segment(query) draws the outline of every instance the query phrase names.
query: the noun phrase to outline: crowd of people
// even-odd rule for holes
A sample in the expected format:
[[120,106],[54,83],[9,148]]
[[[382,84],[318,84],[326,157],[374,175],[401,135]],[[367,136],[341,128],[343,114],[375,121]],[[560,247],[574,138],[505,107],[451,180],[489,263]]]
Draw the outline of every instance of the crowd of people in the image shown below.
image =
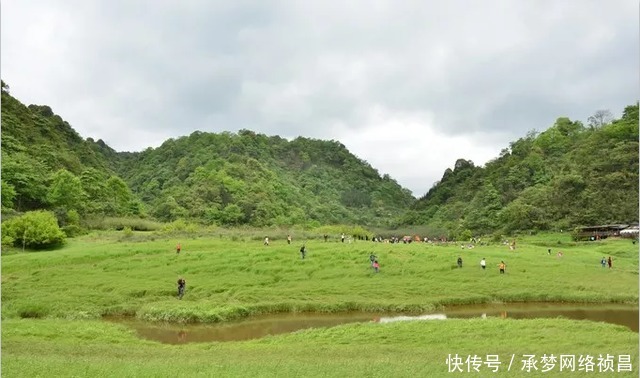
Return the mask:
[[[371,253],[369,257],[370,266],[375,273],[380,273],[380,264],[377,256]],[[177,282],[178,290],[178,298],[182,299],[184,295],[186,286],[186,280],[180,276]],[[390,239],[384,239],[385,242],[398,243],[401,241],[405,243],[411,243],[412,239],[407,237],[400,239],[395,236]],[[612,259],[610,255],[607,259],[603,256],[600,263],[603,268],[607,267],[612,269]],[[502,260],[497,266],[500,274],[505,274],[506,268],[506,263]],[[307,254],[306,241],[300,248],[301,259],[304,260]],[[516,245],[515,240],[511,242],[507,241],[502,244],[508,245],[511,251],[515,250]],[[480,266],[482,270],[486,270],[487,264],[486,258],[484,256],[480,261]],[[463,268],[463,260],[460,255],[456,260],[458,268]],[[352,240],[346,237],[344,233],[340,235],[341,243],[345,243],[345,240]],[[291,245],[293,239],[290,234],[286,237],[287,245]],[[270,240],[268,236],[265,236],[263,245],[270,246]],[[176,246],[176,254],[180,254],[182,247],[179,242]],[[376,236],[370,240],[378,243],[384,240]],[[323,236],[324,242],[328,241],[329,235],[325,234]],[[557,257],[560,258],[564,255],[562,252],[558,250]],[[429,242],[429,238],[425,238],[419,241]],[[549,256],[552,254],[551,248],[547,250]],[[479,240],[473,239],[472,242],[479,242]],[[470,249],[474,247],[472,245],[466,247]],[[462,244],[462,248],[465,249],[465,244]],[[369,240],[367,236],[366,240]]]

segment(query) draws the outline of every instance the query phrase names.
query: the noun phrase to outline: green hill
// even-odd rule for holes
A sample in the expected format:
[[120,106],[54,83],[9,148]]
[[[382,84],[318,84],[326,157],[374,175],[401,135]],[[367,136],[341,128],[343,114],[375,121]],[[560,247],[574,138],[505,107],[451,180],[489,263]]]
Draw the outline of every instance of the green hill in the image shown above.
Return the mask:
[[300,137],[290,141],[278,136],[268,136],[250,131],[211,133],[197,131],[188,136],[167,140],[159,147],[133,153],[117,152],[100,140],[84,139],[48,106],[24,105],[10,95],[4,82],[2,88],[2,211],[54,210],[62,224],[72,213],[72,218],[91,216],[149,216],[164,222],[181,218],[206,224],[267,226],[276,225],[313,225],[347,223],[381,227],[419,225],[435,234],[454,236],[474,234],[509,233],[526,230],[571,229],[579,225],[638,221],[638,104],[626,107],[621,118],[610,122],[597,122],[585,127],[581,122],[562,118],[543,133],[532,132],[512,143],[495,159],[481,167],[461,158],[428,193],[418,200],[387,175],[382,176],[366,162],[351,154],[341,143]]
[[20,212],[37,209],[50,209],[58,211],[60,220],[65,219],[67,211],[73,210],[79,213],[95,213],[109,215],[124,215],[139,207],[127,186],[117,175],[115,171],[120,163],[116,153],[100,140],[96,142],[90,139],[85,140],[65,121],[48,106],[31,105],[26,106],[9,94],[7,86],[2,82],[2,134],[1,138],[2,152],[2,210],[12,209]]
[[580,121],[572,121],[567,118],[558,118],[554,125],[542,133],[532,132],[512,143],[499,156],[482,167],[477,167],[470,161],[458,159],[453,170],[447,169],[440,181],[425,195],[419,199],[402,219],[404,225],[425,225],[454,237],[464,233],[478,235],[499,232],[510,233],[523,230],[572,229],[578,225],[638,222],[638,104],[626,107],[621,118],[608,123],[592,124],[586,127]]
[[277,136],[270,137],[242,129],[238,134],[194,132],[190,136],[168,140],[156,149],[148,149],[133,156],[123,167],[121,174],[143,201],[151,205],[153,215],[161,220],[168,221],[182,217],[200,219],[208,223],[225,224],[249,224],[254,225],[352,223],[371,225],[386,225],[389,220],[405,211],[414,200],[411,194],[386,175],[382,178],[375,169],[352,154],[339,142],[300,138],[290,141]]
[[269,226],[273,225],[350,223],[384,226],[392,219],[402,214],[415,200],[409,191],[387,176],[381,177],[375,169],[352,154],[339,142],[300,138],[290,141],[276,136],[270,137],[244,130],[236,134],[195,132],[187,137],[167,140],[162,146],[137,153],[118,153],[100,140],[84,139],[66,122],[48,106],[24,105],[11,96],[3,82],[2,99],[2,202],[4,210],[27,211],[37,209],[53,209],[63,223],[71,209],[81,216],[94,214],[116,216],[149,215],[163,222],[183,218],[208,224]]

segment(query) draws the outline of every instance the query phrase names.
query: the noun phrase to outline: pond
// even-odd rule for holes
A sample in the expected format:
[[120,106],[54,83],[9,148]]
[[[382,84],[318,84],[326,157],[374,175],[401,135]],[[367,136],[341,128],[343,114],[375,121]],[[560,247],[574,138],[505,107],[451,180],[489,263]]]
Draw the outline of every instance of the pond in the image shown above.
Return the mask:
[[588,320],[606,322],[625,326],[637,333],[639,328],[639,314],[637,306],[627,305],[576,305],[533,303],[522,304],[482,305],[449,307],[442,311],[423,314],[371,313],[356,312],[338,313],[287,313],[256,316],[236,321],[211,324],[183,324],[148,322],[127,318],[109,318],[105,320],[127,325],[134,329],[140,337],[170,344],[180,344],[196,342],[229,341],[247,340],[312,328],[330,327],[348,323],[361,322],[384,323],[415,320],[438,321],[454,318],[469,318],[492,317],[519,319],[546,318],[555,318],[560,317],[577,320]]

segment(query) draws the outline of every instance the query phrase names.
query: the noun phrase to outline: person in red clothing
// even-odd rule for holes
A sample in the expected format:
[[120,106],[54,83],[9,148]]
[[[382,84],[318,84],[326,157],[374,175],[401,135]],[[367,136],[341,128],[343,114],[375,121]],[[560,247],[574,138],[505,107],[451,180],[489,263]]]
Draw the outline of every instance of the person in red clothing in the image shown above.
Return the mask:
[[177,254],[179,254],[181,251],[181,245],[179,242],[176,247]]
[[374,260],[373,265],[373,267],[376,273],[380,272],[379,271],[379,267],[380,268],[379,264],[377,260]]

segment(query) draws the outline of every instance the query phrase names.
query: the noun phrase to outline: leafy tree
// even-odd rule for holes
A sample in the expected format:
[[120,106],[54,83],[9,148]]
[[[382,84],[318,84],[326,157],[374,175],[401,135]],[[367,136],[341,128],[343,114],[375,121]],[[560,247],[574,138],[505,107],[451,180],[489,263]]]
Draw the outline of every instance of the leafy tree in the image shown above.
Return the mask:
[[464,222],[467,228],[478,234],[486,234],[496,229],[499,223],[498,220],[498,213],[502,208],[501,198],[500,195],[491,183],[487,183],[483,187],[476,195],[470,204],[470,209]]
[[120,178],[116,176],[111,176],[106,182],[106,190],[108,194],[105,205],[108,214],[115,215],[125,215],[129,213],[130,209],[130,203],[133,199],[132,193],[126,183]]
[[3,223],[2,228],[2,240],[13,240],[14,245],[28,248],[41,249],[55,247],[61,245],[65,242],[65,235],[59,227],[56,218],[53,213],[46,211],[31,211],[19,217],[10,219]]
[[62,169],[53,174],[48,194],[48,202],[54,207],[59,207],[68,210],[82,211],[84,209],[85,199],[85,193],[82,187],[81,180],[70,172],[64,169]]
[[94,168],[87,168],[80,174],[80,180],[82,189],[86,195],[87,209],[88,213],[104,214],[105,212],[106,205],[109,195],[106,184],[108,178],[107,174]]
[[47,202],[46,195],[47,191],[46,182],[46,178],[47,170],[45,166],[24,153],[18,153],[11,155],[2,155],[2,180],[13,187],[15,191],[14,202],[16,210],[20,211],[38,208],[47,207]]
[[225,207],[222,211],[221,218],[222,223],[228,225],[236,225],[240,223],[244,217],[244,214],[242,210],[238,205],[234,204],[230,204]]
[[9,209],[13,208],[13,202],[16,195],[16,192],[13,186],[1,179],[1,200],[2,208],[6,208]]
[[161,221],[167,222],[171,222],[176,220],[179,218],[183,218],[186,213],[186,210],[178,204],[176,200],[172,196],[168,196],[159,202],[159,204],[155,205],[152,214],[156,218]]

